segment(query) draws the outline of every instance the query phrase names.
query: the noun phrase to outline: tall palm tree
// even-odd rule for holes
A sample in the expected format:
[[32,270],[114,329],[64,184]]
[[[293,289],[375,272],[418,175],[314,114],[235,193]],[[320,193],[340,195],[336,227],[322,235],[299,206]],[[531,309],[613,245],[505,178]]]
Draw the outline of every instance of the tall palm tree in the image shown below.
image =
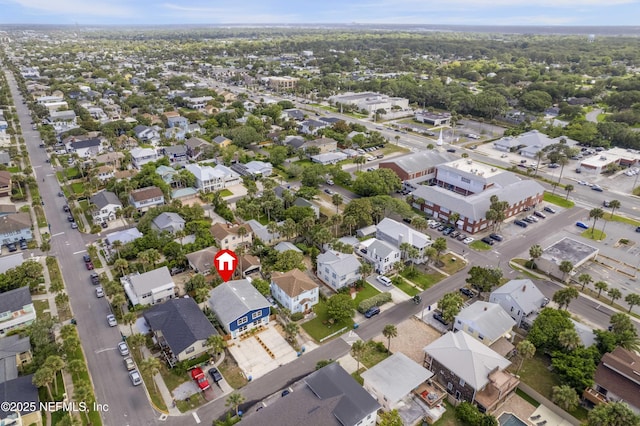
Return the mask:
[[55,355],[51,355],[46,358],[45,365],[53,371],[54,377],[55,391],[57,395],[58,392],[58,387],[57,372],[62,370],[65,366],[65,361],[59,356]]
[[525,360],[533,357],[537,348],[529,341],[527,340],[523,340],[517,344],[517,352],[520,359],[520,364],[518,368],[517,372],[519,372]]
[[338,193],[334,193],[332,196],[332,202],[336,207],[336,212],[337,214],[339,210],[339,206],[343,203],[343,199],[342,195]]
[[214,355],[218,355],[223,352],[226,346],[226,343],[223,337],[218,334],[213,334],[207,338],[205,342],[205,346],[209,348]]
[[128,343],[133,350],[137,349],[139,354],[141,358],[143,357],[142,348],[146,343],[146,336],[140,333],[135,333],[137,334],[132,334],[127,340]]
[[133,334],[133,330],[132,326],[137,320],[137,315],[133,312],[128,312],[124,314],[122,319],[125,324],[129,325],[130,329],[130,333]]
[[227,397],[225,405],[233,407],[233,408],[235,412],[236,416],[238,416],[238,412],[239,406],[243,403],[245,399],[243,395],[239,393],[235,392],[233,392]]
[[158,373],[162,365],[158,359],[154,357],[150,357],[143,360],[139,365],[140,370],[147,374],[151,376],[151,380],[153,383],[156,392],[158,392],[156,381],[153,377]]
[[575,189],[573,185],[569,184],[568,184],[566,185],[565,186],[565,190],[567,194],[565,200],[568,200],[569,194],[571,192]]
[[598,288],[598,294],[597,296],[599,300],[601,293],[604,289],[605,292],[608,288],[608,286],[606,282],[602,281],[599,281],[594,284],[594,286],[597,290]]
[[[613,220],[613,218],[615,210],[620,208],[622,203],[618,200],[612,200],[610,201],[609,202],[609,206],[611,209],[611,215],[610,220]],[[606,227],[607,222],[605,219],[601,232],[604,234],[605,227]]]
[[359,368],[360,360],[366,349],[366,346],[364,341],[360,340],[357,340],[352,344],[351,349],[351,355],[356,359],[357,363],[357,370],[355,371],[359,371]]
[[390,342],[391,338],[393,338],[397,337],[398,333],[397,327],[393,324],[389,324],[384,327],[384,328],[382,332],[383,336],[387,338],[388,339],[387,352],[390,352]]
[[580,337],[574,328],[569,328],[560,332],[558,336],[558,341],[563,348],[568,351],[572,351],[581,345]]
[[535,158],[537,159],[536,167],[534,176],[537,176],[538,170],[541,162],[544,158],[546,155],[546,154],[542,149],[535,154]]
[[590,210],[589,214],[589,218],[593,219],[593,225],[591,234],[593,238],[596,222],[604,216],[604,211],[600,208],[595,208]]
[[[94,397],[91,385],[87,381],[82,381],[79,383],[74,383],[74,395],[73,397],[76,402],[84,401],[91,407],[94,401]],[[88,411],[83,411],[87,423],[89,423]]]
[[582,285],[581,291],[584,291],[585,287],[590,284],[593,280],[591,276],[587,273],[584,273],[579,276],[578,277],[578,283],[579,281]]
[[123,306],[126,302],[126,298],[123,292],[119,292],[113,295],[112,302],[113,306],[117,308],[123,316],[124,312]]
[[46,386],[49,398],[52,402],[54,400],[52,394],[51,390],[50,385],[53,381],[55,376],[55,372],[49,367],[45,365],[43,365],[35,372],[32,378],[32,383],[37,387],[41,387]]

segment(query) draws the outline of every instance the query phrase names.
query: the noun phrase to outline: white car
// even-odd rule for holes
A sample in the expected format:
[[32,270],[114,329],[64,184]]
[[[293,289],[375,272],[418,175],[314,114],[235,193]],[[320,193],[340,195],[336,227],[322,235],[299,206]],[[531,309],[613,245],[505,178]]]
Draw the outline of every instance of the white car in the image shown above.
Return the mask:
[[140,385],[142,382],[141,376],[137,370],[134,370],[129,372],[129,376],[133,385],[136,386]]
[[126,356],[129,355],[129,350],[127,344],[124,342],[120,342],[118,345],[118,349],[120,353],[122,356]]
[[117,321],[114,315],[113,314],[109,314],[107,317],[108,325],[112,327],[118,326],[117,325]]
[[[102,287],[100,286],[99,286],[95,288],[96,297],[99,298],[105,297],[104,296],[104,292]],[[115,317],[114,318],[115,320]]]
[[583,185],[587,185],[587,182],[581,180],[577,182],[579,183],[577,184]]
[[392,284],[391,280],[387,277],[383,275],[378,275],[376,278],[379,282],[388,287],[392,285]]
[[468,237],[463,240],[463,243],[468,245],[469,244],[474,241],[474,238],[472,237]]

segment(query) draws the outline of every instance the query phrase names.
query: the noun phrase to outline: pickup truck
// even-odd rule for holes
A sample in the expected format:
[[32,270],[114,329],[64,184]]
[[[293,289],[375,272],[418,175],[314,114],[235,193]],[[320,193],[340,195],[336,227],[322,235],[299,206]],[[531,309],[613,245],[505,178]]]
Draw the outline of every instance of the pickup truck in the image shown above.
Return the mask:
[[210,385],[204,373],[200,367],[195,367],[195,368],[191,370],[191,376],[197,383],[199,387],[202,391],[206,390],[210,388]]

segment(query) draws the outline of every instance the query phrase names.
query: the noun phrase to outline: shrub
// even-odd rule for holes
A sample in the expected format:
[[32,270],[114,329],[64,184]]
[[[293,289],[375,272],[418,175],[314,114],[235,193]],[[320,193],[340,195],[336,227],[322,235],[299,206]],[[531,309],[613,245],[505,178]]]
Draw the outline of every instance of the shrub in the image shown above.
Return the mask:
[[290,319],[293,321],[299,321],[303,319],[304,318],[304,314],[301,312],[296,312],[290,315]]
[[361,313],[365,313],[369,309],[375,306],[380,306],[392,300],[391,294],[388,292],[383,292],[372,297],[364,300],[358,305],[357,310]]

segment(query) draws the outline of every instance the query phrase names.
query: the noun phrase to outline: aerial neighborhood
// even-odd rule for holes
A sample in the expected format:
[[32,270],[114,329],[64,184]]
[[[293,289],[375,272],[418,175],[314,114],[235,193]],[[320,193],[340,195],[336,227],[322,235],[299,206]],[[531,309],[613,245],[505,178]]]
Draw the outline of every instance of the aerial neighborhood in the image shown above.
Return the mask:
[[[638,321],[640,260],[640,107],[640,52],[635,38],[567,36],[390,31],[340,29],[327,34],[308,28],[220,28],[118,31],[66,27],[25,29],[0,27],[0,401],[0,425],[239,424],[256,425],[626,425],[640,425],[640,345]],[[87,410],[69,410],[62,404],[91,402]]]

